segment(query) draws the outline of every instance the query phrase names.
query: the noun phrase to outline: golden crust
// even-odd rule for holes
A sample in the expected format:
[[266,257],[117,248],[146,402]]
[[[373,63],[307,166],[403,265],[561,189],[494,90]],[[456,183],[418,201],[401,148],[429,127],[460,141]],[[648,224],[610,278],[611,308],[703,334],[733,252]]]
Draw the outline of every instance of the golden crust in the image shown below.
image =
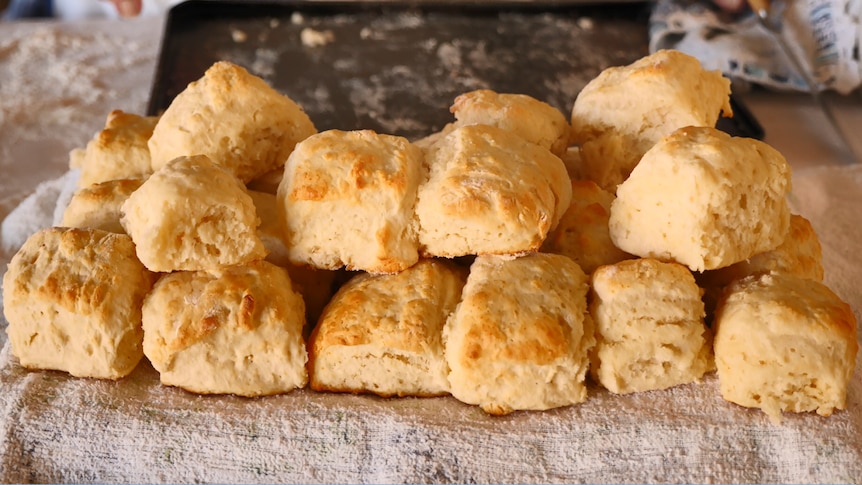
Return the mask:
[[730,80],[722,76],[720,71],[705,71],[696,58],[678,51],[662,50],[627,65],[607,68],[585,86],[574,102],[571,117],[573,141],[581,147],[582,168],[584,175],[608,191],[615,192],[616,186],[624,181],[646,151],[662,138],[685,126],[714,126],[720,114],[731,117],[730,96]]
[[308,380],[305,365],[307,358],[303,334],[305,308],[301,296],[294,291],[287,271],[264,261],[255,261],[247,264],[230,266],[208,271],[178,272],[163,276],[143,303],[144,352],[159,373],[163,384],[181,387],[194,393],[254,396],[283,393],[304,386]]
[[489,414],[503,414],[522,409],[546,409],[578,403],[586,399],[585,377],[588,365],[588,352],[595,342],[593,325],[586,308],[587,277],[572,259],[558,255],[537,253],[519,258],[495,256],[478,256],[472,264],[461,302],[447,322],[443,332],[452,395],[463,402],[478,405]]
[[424,177],[423,155],[421,150],[402,137],[378,134],[370,130],[351,131],[329,130],[310,137],[299,143],[286,164],[285,173],[277,193],[279,214],[285,225],[285,240],[291,262],[329,270],[345,268],[376,273],[392,273],[406,269],[418,261],[418,244],[413,217],[418,187]]
[[98,183],[82,188],[75,192],[64,212],[61,225],[67,227],[89,228],[100,229],[120,234],[125,234],[125,230],[120,223],[121,215],[121,206],[130,195],[142,185],[143,179],[120,179]]
[[145,178],[153,172],[148,144],[159,117],[141,116],[119,110],[109,112],[104,129],[98,132],[88,143],[85,150],[70,155],[70,166],[82,169],[78,184],[80,188],[94,184],[117,179],[126,179]]
[[420,187],[416,211],[419,227],[420,249],[425,256],[456,257],[471,254],[517,254],[538,250],[550,230],[557,225],[571,199],[571,186],[563,162],[548,150],[499,128],[486,125],[467,125],[456,129],[436,142],[425,154],[430,169],[429,180]]
[[635,257],[616,247],[610,237],[608,226],[611,204],[615,197],[612,193],[606,191],[593,182],[585,180],[572,180],[572,201],[556,228],[548,235],[542,247],[542,251],[565,255],[574,260],[588,275],[600,266],[610,264]]
[[155,171],[179,156],[205,155],[246,183],[282,166],[296,143],[317,132],[310,118],[294,101],[270,87],[265,81],[233,63],[222,61],[212,65],[201,78],[189,84],[174,100],[160,118],[148,143],[152,159],[152,166]]
[[426,259],[397,274],[387,275],[360,274],[343,285],[325,309],[310,339],[309,353],[310,384],[313,389],[342,392],[366,392],[386,396],[427,396],[448,394],[448,386],[441,333],[446,319],[459,302],[467,271],[446,261]]
[[548,104],[530,96],[521,94],[499,93],[486,89],[481,89],[461,94],[456,97],[449,111],[457,118],[456,127],[471,124],[481,124],[494,126],[511,132],[530,142],[540,145],[561,158],[568,148],[571,129],[568,122],[562,112]]
[[3,279],[4,314],[9,323],[8,333],[13,353],[24,367],[62,370],[76,376],[116,379],[129,374],[142,357],[141,305],[155,278],[136,258],[132,241],[128,236],[95,229],[50,228],[34,233],[14,256]]

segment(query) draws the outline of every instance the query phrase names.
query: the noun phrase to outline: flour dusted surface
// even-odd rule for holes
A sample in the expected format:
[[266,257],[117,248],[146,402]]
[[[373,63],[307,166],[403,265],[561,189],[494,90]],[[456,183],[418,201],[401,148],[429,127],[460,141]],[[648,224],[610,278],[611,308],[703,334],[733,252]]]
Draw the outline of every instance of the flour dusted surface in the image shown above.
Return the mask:
[[153,74],[158,42],[146,42],[140,32],[159,30],[163,18],[157,17],[115,24],[111,29],[96,28],[97,23],[65,24],[55,25],[47,21],[34,27],[28,24],[4,23],[0,46],[0,171],[0,219],[2,219],[41,182],[65,173],[68,167],[68,151],[83,146],[104,124],[107,114],[115,108],[143,115],[149,93],[148,86]]

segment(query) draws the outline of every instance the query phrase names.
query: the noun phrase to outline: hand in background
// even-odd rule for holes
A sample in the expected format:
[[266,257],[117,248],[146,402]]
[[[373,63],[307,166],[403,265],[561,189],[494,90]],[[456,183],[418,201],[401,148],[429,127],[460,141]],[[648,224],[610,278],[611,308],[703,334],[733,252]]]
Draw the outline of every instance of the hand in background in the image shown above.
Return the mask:
[[744,0],[712,0],[720,9],[732,13],[736,13],[741,11],[747,6],[747,2]]
[[133,17],[138,15],[141,13],[143,0],[109,0],[113,3],[121,17]]

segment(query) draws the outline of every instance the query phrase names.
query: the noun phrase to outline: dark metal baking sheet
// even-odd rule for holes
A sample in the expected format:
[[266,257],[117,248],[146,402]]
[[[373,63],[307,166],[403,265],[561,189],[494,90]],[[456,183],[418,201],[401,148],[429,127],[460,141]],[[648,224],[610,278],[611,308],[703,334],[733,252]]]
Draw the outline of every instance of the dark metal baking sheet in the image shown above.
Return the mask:
[[[243,66],[304,107],[318,129],[369,129],[415,139],[434,132],[453,119],[449,107],[457,94],[480,88],[532,95],[569,114],[575,98],[584,85],[606,67],[627,64],[648,53],[648,4],[639,2],[589,3],[583,2],[301,2],[283,1],[251,2],[192,0],[175,6],[168,15],[148,111],[154,115],[164,110],[178,93],[216,61],[225,59]],[[749,137],[757,121],[738,118],[726,128]],[[309,45],[300,39],[304,30],[331,37],[321,45]]]

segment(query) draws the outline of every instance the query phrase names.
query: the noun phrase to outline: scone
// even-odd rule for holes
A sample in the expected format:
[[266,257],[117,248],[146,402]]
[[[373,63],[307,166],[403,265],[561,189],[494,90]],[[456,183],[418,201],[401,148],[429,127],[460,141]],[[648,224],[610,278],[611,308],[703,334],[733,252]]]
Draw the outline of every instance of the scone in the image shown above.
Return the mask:
[[430,396],[447,394],[449,389],[447,377],[448,368],[444,356],[442,341],[442,326],[459,301],[466,278],[466,271],[446,261],[426,259],[399,273],[388,275],[361,274],[348,281],[338,292],[327,306],[310,338],[309,351],[310,387],[315,390],[377,394],[383,396]]
[[285,226],[285,240],[291,262],[331,270],[342,268],[378,273],[393,273],[406,269],[418,261],[418,242],[414,220],[417,190],[424,176],[422,151],[403,137],[375,133],[370,130],[349,131],[329,130],[310,137],[298,144],[286,163],[284,176],[278,190],[278,209]]
[[259,222],[253,202],[242,183],[222,168],[212,163],[206,155],[179,157],[156,172],[122,204],[121,223],[135,243],[138,257],[149,270],[157,272],[169,272],[179,270],[193,271],[249,262],[266,257],[265,249],[256,232]]
[[163,276],[155,285],[143,304],[144,353],[158,372],[161,383],[201,394],[232,394],[249,397],[284,393],[304,386],[307,382],[307,354],[302,334],[304,323],[304,306],[301,296],[294,291],[287,271],[263,260],[208,271],[178,272]]
[[152,286],[155,277],[136,259],[133,242],[128,236],[95,229],[49,228],[35,232],[12,258],[3,279],[3,307],[11,350],[22,366],[34,369],[53,369],[67,372],[78,377],[118,379],[131,373],[143,356],[142,346],[141,309],[144,298]]
[[301,294],[305,303],[306,313],[306,319],[309,324],[316,323],[324,307],[332,297],[336,276],[334,271],[316,269],[310,266],[293,264],[289,259],[288,251],[283,238],[284,233],[283,224],[277,210],[277,199],[274,194],[250,190],[248,192],[252,199],[261,222],[258,227],[257,232],[267,252],[265,260],[287,269],[295,290]]
[[699,126],[714,127],[720,114],[731,117],[730,94],[730,81],[718,71],[705,71],[695,57],[674,50],[660,50],[629,65],[607,68],[585,86],[578,95],[572,109],[571,120],[573,142],[580,145],[584,174],[608,191],[615,192],[616,186],[624,181],[646,151],[661,139],[678,129],[687,126]]
[[822,281],[824,276],[824,268],[822,264],[822,247],[815,231],[809,221],[799,214],[792,214],[790,220],[790,230],[783,243],[775,249],[761,253],[727,267],[695,274],[698,284],[705,290],[704,299],[707,309],[708,316],[713,313],[717,301],[724,288],[732,282],[752,275],[773,272],[784,272],[817,281]]
[[784,273],[771,273],[748,277],[730,284],[719,303],[714,324],[715,332],[714,350],[721,395],[725,400],[747,407],[762,409],[774,422],[780,422],[782,412],[815,412],[828,417],[835,409],[845,409],[847,389],[853,374],[858,350],[857,323],[851,307],[820,282]]
[[63,213],[61,225],[67,227],[90,228],[99,229],[120,234],[125,234],[125,230],[120,223],[122,205],[134,191],[138,189],[143,183],[143,179],[117,179],[94,184],[80,189],[75,192]]
[[425,256],[454,257],[475,254],[518,254],[537,251],[549,233],[558,223],[571,199],[571,184],[562,161],[548,150],[499,128],[486,125],[467,125],[455,129],[432,145],[426,152],[426,161],[430,169],[429,179],[420,187],[416,211],[419,227],[420,250]]
[[450,111],[456,119],[455,127],[473,124],[492,125],[520,136],[526,140],[544,147],[559,157],[563,156],[568,147],[571,128],[563,113],[549,104],[524,94],[499,93],[488,89],[481,89],[464,93],[456,97]]
[[159,120],[148,143],[151,155],[153,170],[157,170],[177,157],[204,154],[244,182],[248,182],[283,165],[296,143],[315,133],[316,129],[307,114],[294,101],[270,87],[264,80],[251,74],[243,68],[225,60],[213,64],[201,78],[189,84],[171,103]]
[[593,379],[612,392],[622,394],[663,389],[700,380],[706,372],[713,369],[710,334],[704,322],[705,313],[700,289],[690,271],[682,265],[662,262],[652,259],[634,259],[600,267],[592,274],[592,287],[589,308],[596,327],[597,343],[591,354],[590,373]]
[[611,204],[615,197],[612,193],[606,191],[590,180],[572,180],[572,199],[559,224],[547,237],[542,247],[542,251],[568,256],[576,262],[588,275],[600,266],[614,263],[634,257],[615,246],[610,237],[608,226]]
[[785,272],[804,278],[822,281],[824,276],[824,268],[822,264],[822,247],[819,239],[810,222],[802,216],[797,214],[791,214],[789,231],[783,242],[775,249],[757,254],[746,260],[741,261],[730,266],[710,271],[706,271],[698,276],[698,283],[707,288],[722,288],[733,281],[741,279],[747,276],[772,272]]
[[272,194],[276,194],[284,173],[284,166],[279,166],[279,167],[261,175],[246,184],[247,188],[250,190]]
[[587,396],[585,379],[589,363],[588,354],[595,342],[593,323],[587,312],[588,277],[571,259],[560,255],[537,253],[518,258],[490,255],[478,256],[472,264],[461,302],[447,321],[443,333],[446,360],[450,368],[449,381],[451,394],[462,402],[479,406],[489,414],[502,415],[518,410],[542,410],[584,402]]
[[109,112],[104,129],[98,132],[88,143],[85,150],[74,151],[70,156],[70,168],[80,168],[81,172],[78,187],[87,187],[93,184],[119,179],[132,179],[145,178],[153,172],[148,143],[159,117],[141,116],[119,110]]
[[765,143],[753,139],[730,136],[714,128],[702,127],[687,127],[674,132],[649,150],[627,180],[619,186],[616,198],[612,204],[609,225],[611,238],[617,247],[631,254],[681,263],[696,271],[711,270],[729,266],[763,252],[773,250],[785,240],[790,227],[790,212],[786,199],[791,187],[791,169],[780,153]]

